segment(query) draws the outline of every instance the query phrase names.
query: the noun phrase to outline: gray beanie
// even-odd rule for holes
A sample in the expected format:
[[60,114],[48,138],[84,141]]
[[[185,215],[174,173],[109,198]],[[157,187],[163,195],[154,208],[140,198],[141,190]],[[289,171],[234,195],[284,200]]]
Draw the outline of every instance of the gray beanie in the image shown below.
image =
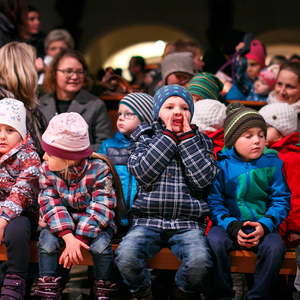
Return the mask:
[[168,55],[162,60],[161,67],[162,78],[165,83],[167,78],[171,73],[177,72],[180,72],[187,73],[193,76],[194,76],[195,72],[195,66],[192,53],[190,52],[176,52]]

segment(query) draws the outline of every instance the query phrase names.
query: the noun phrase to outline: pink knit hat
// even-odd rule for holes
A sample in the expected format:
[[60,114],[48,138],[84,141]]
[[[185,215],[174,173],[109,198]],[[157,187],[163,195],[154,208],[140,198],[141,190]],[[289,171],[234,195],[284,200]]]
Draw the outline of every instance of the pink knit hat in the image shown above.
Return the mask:
[[86,122],[79,114],[74,112],[68,113],[62,113],[55,116],[51,119],[46,130],[42,136],[42,142],[41,142],[43,150],[49,154],[63,159],[75,160],[79,160],[88,157],[93,152],[90,147],[90,143],[88,130],[88,126]]
[[251,43],[250,47],[250,51],[245,55],[247,57],[245,58],[251,59],[255,61],[261,65],[263,67],[265,67],[265,63],[266,55],[265,46],[258,40],[252,40]]
[[270,89],[274,89],[279,71],[280,70],[280,66],[278,64],[274,64],[260,71],[258,77],[263,80],[267,83]]

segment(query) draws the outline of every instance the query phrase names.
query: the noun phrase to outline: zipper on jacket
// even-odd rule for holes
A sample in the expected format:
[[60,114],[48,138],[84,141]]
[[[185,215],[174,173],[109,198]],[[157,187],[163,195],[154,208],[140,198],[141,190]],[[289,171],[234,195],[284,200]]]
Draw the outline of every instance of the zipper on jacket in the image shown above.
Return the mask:
[[248,210],[253,219],[253,221],[257,221],[257,219],[254,212],[248,205],[247,200],[246,202],[248,192],[248,188],[250,183],[249,164],[247,161],[246,166],[246,170],[247,168],[246,175],[246,188],[244,201],[243,201],[245,206]]

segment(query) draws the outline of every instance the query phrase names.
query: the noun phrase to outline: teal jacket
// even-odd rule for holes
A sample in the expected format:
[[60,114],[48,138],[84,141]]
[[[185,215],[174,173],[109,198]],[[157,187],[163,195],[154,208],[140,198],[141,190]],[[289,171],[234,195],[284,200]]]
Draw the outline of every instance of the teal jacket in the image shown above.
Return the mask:
[[224,148],[219,154],[219,162],[220,171],[215,179],[208,197],[208,201],[211,212],[211,216],[214,224],[223,227],[226,231],[229,224],[234,221],[253,221],[258,222],[267,227],[270,232],[276,231],[279,225],[288,214],[290,197],[290,192],[286,183],[282,172],[283,164],[279,158],[276,151],[265,148],[263,155],[258,159],[246,162],[239,157],[233,147],[229,148]]
[[[137,182],[134,176],[129,173],[128,169],[127,164],[129,153],[128,149],[131,142],[126,136],[119,132],[117,132],[113,138],[107,139],[102,142],[97,152],[108,156],[111,160],[114,165],[117,172],[120,178],[122,186],[124,200],[126,207],[127,211],[129,211],[133,204],[135,197],[137,193]],[[121,218],[121,226],[128,226],[129,223],[127,218]]]

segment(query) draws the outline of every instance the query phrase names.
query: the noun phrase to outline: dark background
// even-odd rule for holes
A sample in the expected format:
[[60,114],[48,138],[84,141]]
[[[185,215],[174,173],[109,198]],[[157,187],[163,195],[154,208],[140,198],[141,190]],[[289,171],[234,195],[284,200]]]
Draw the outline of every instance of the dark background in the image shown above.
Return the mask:
[[300,0],[294,0],[200,0],[172,0],[129,0],[125,1],[113,0],[28,0],[28,2],[38,8],[42,17],[42,29],[46,32],[52,29],[63,27],[69,30],[75,39],[77,47],[84,53],[92,69],[101,65],[109,56],[126,47],[141,42],[161,39],[168,41],[180,38],[191,38],[199,41],[204,49],[216,49],[228,52],[236,40],[240,39],[243,32],[252,32],[267,45],[270,54],[274,54],[278,46],[284,52],[286,48],[300,50]]

